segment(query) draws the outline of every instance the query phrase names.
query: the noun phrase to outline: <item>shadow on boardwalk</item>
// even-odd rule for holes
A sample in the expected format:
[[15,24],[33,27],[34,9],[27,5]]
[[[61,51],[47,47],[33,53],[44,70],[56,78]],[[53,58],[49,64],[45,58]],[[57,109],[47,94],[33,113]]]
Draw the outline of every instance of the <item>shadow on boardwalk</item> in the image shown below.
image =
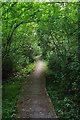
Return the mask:
[[45,84],[46,86],[45,81],[45,75],[42,73],[44,73],[46,68],[44,62],[43,62],[40,60],[38,60],[36,66],[34,70],[31,74],[28,80],[25,84],[22,90],[22,91],[17,107],[18,112],[16,113],[16,117],[19,118],[57,118],[57,116],[54,110],[54,108],[48,95],[46,89]]

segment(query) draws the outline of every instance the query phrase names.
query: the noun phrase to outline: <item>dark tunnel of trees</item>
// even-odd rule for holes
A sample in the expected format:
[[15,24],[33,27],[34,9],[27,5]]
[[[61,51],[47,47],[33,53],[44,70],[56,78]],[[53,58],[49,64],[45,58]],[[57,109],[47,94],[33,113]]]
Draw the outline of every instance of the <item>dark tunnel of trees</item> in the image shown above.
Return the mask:
[[80,100],[79,92],[80,74],[80,3],[63,3],[45,2],[41,3],[37,2],[25,2],[21,3],[15,2],[8,2],[4,3],[4,1],[1,6],[2,12],[2,64],[3,72],[2,70],[3,78],[3,114],[4,118],[13,117],[16,110],[16,103],[18,99],[19,94],[23,84],[27,77],[31,72],[35,65],[35,56],[39,56],[39,55],[46,61],[48,68],[46,76],[46,84],[47,90],[51,98],[54,105],[55,110],[57,114],[60,118],[67,118],[70,120],[79,120]]

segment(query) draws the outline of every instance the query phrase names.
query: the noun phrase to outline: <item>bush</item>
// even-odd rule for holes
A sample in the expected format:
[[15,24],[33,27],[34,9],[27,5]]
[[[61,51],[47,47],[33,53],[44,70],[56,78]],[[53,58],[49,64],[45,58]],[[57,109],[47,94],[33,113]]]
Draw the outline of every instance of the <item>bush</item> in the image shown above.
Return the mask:
[[2,66],[3,70],[2,68],[2,76],[3,80],[8,78],[12,75],[13,71],[13,61],[11,57],[12,56],[5,56],[4,60],[3,58]]

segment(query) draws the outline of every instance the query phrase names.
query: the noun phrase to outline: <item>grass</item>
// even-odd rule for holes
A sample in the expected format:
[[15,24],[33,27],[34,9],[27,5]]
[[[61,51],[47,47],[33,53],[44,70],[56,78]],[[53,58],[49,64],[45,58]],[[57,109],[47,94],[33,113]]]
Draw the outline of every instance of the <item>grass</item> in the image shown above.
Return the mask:
[[3,98],[2,105],[3,103],[2,107],[2,111],[4,112],[2,112],[3,114],[2,113],[3,118],[12,118],[15,114],[16,110],[16,106],[19,96],[23,83],[25,79],[23,78],[21,78],[17,79],[19,78],[14,78],[15,80],[12,79],[11,82],[7,83],[3,85],[3,96],[2,100]]

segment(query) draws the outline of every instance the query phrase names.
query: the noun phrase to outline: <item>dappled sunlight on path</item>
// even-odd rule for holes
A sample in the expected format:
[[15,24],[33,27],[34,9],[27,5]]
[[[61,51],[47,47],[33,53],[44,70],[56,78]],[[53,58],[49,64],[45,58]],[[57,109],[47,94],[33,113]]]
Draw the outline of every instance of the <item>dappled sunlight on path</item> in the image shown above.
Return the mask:
[[46,66],[45,62],[44,62],[40,60],[38,60],[34,71],[34,74],[39,75],[45,72],[46,70]]
[[46,88],[45,78],[45,74],[42,74],[46,72],[46,65],[43,61],[39,60],[38,60],[36,64],[36,66],[34,70],[32,72],[25,84],[22,90],[22,92],[20,96],[20,98],[18,102],[17,109],[18,111],[16,115],[17,118],[57,118],[57,116],[55,112],[51,101],[47,93]]

